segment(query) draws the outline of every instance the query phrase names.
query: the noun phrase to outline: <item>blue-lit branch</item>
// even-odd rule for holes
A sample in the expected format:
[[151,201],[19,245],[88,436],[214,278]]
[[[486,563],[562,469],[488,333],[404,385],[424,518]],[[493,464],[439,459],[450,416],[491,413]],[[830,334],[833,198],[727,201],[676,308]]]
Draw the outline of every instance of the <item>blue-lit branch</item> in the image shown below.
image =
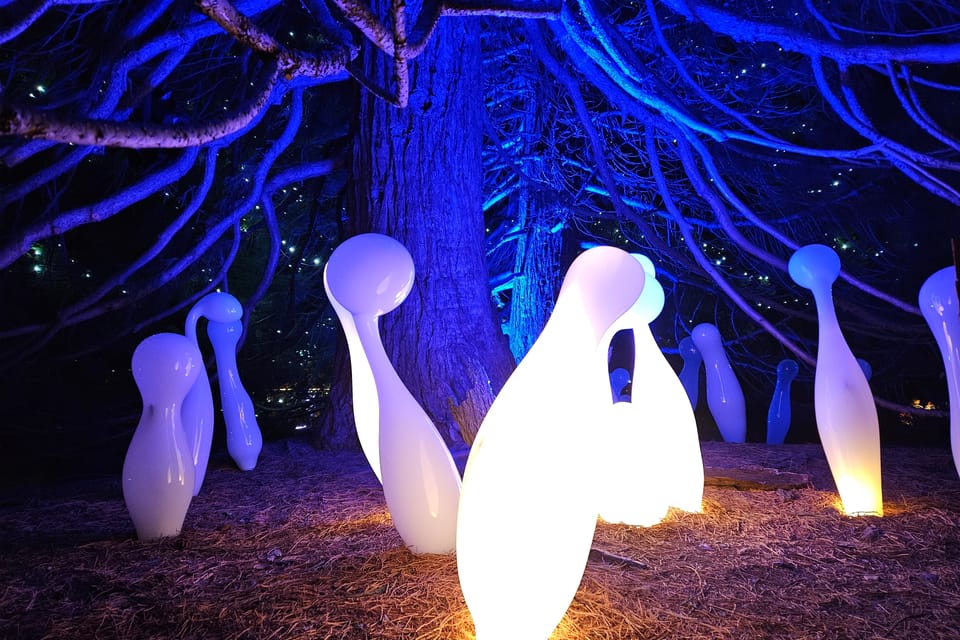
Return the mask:
[[[515,30],[492,40],[487,104],[494,120],[498,154],[488,165],[489,215],[510,215],[512,201],[525,197],[530,150],[534,148],[542,187],[553,190],[575,232],[633,250],[648,251],[678,277],[667,297],[675,301],[677,338],[699,321],[720,323],[744,364],[763,377],[777,364],[759,362],[750,345],[766,336],[787,352],[812,365],[816,319],[785,273],[786,258],[803,243],[832,244],[843,256],[842,284],[855,292],[838,300],[848,332],[876,348],[878,335],[901,343],[920,344],[928,340],[902,266],[923,242],[904,243],[910,227],[927,228],[921,220],[943,218],[960,193],[960,131],[938,98],[955,99],[958,77],[949,69],[960,53],[955,12],[932,1],[910,16],[930,19],[929,26],[898,24],[898,11],[880,12],[887,24],[844,22],[842,12],[855,6],[827,5],[834,15],[824,16],[809,3],[797,13],[792,5],[727,2],[720,11],[712,3],[647,0],[639,6],[578,0],[564,4],[560,21],[549,24],[553,36],[541,41],[537,27],[526,29],[526,51]],[[510,265],[508,236],[491,235],[490,254],[499,266],[495,294],[511,290],[510,273],[516,280],[531,275]],[[553,125],[531,140],[522,115],[532,108],[540,109]],[[907,221],[891,237],[885,221],[917,201],[914,223]],[[534,90],[513,88],[515,77],[537,87],[538,63],[560,82]],[[950,260],[945,238],[924,236],[927,254]],[[915,413],[906,403],[882,401],[885,407]],[[919,188],[941,200],[925,199]],[[506,304],[517,304],[516,290]]]

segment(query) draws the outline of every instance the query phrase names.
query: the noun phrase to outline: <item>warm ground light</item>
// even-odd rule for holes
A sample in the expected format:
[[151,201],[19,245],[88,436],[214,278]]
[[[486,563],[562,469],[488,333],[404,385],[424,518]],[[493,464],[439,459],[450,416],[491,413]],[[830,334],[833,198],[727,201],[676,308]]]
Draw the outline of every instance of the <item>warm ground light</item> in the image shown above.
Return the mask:
[[[193,502],[180,537],[156,543],[138,543],[120,497],[119,477],[99,477],[51,487],[4,490],[0,523],[0,638],[212,638],[470,640],[473,628],[458,586],[455,557],[409,555],[390,523],[380,486],[359,453],[328,453],[293,439],[268,444],[255,471],[240,473],[225,458],[213,459],[203,492]],[[960,636],[960,486],[947,449],[884,448],[885,518],[851,518],[841,515],[821,448],[816,445],[740,445],[706,442],[702,445],[709,478],[703,515],[671,513],[665,522],[647,530],[599,524],[581,588],[552,640],[675,639],[946,639]],[[772,490],[749,490],[718,486],[713,479],[727,471],[759,468],[809,475],[809,486]],[[527,549],[517,547],[515,562],[523,562]]]

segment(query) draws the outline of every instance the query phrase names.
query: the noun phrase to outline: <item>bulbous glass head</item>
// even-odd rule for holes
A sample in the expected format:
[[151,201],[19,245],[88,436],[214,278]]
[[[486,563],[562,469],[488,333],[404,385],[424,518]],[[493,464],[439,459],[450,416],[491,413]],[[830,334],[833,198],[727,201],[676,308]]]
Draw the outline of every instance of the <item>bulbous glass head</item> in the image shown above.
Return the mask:
[[796,377],[799,368],[797,362],[791,359],[784,359],[779,362],[777,369],[777,376],[785,381],[789,381]]
[[195,313],[206,318],[212,322],[231,322],[242,318],[243,308],[238,299],[226,292],[213,292],[200,299],[191,311],[191,315]]
[[839,275],[841,267],[839,258],[835,251],[829,247],[819,244],[812,244],[799,248],[789,260],[788,269],[790,276],[796,283],[805,288],[812,289],[819,287],[829,287]]
[[408,295],[413,285],[415,270],[411,255],[401,243],[389,236],[373,233],[356,235],[345,241],[334,250],[325,267],[325,278],[330,293],[343,308],[355,315],[382,315],[395,309]]
[[645,272],[648,276],[652,277],[656,277],[656,271],[655,266],[651,259],[645,255],[637,253],[633,253],[634,258],[642,265]]
[[936,271],[926,279],[919,290],[918,299],[919,306],[928,323],[932,322],[938,317],[943,317],[951,306],[956,306],[957,293],[955,288],[956,276],[955,267],[949,266]]
[[659,316],[663,309],[665,302],[665,296],[663,288],[655,278],[647,272],[644,287],[639,297],[632,307],[646,323],[651,323]]
[[203,365],[202,356],[193,342],[184,335],[169,333],[160,333],[148,337],[141,342],[134,351],[131,362],[133,375],[145,404],[154,404],[162,402],[169,398],[182,399],[190,389]]
[[704,345],[713,346],[722,344],[722,339],[719,330],[715,325],[708,323],[703,323],[694,327],[692,334],[692,338],[698,349],[702,352]]
[[645,285],[646,276],[641,264],[628,253],[615,247],[598,246],[587,250],[576,258],[567,270],[558,296],[554,314],[558,314],[557,309],[568,306],[576,307],[584,314],[592,331],[600,333],[591,338],[597,341],[611,324],[637,301]]

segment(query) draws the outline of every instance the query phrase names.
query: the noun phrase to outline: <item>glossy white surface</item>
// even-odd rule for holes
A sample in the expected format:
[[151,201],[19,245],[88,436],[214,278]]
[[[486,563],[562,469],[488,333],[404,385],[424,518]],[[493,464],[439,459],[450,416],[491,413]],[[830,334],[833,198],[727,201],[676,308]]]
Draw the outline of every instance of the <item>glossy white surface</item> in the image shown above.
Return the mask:
[[[208,373],[202,365],[197,378],[184,400],[182,408],[182,424],[190,446],[195,468],[195,479],[194,496],[198,495],[204,481],[210,454],[215,423],[214,403]],[[241,303],[233,295],[223,292],[212,292],[199,300],[189,311],[185,324],[185,334],[199,350],[197,327],[200,318],[221,322],[228,322],[242,318],[243,310]]]
[[179,334],[162,333],[148,337],[139,344],[132,355],[132,371],[143,400],[143,412],[125,456],[122,473],[122,489],[125,503],[140,540],[147,540],[179,534],[193,495],[194,485],[194,467],[189,446],[180,421],[181,403],[202,368],[201,354],[189,339]]
[[952,452],[956,470],[960,471],[960,308],[958,302],[956,283],[956,270],[952,267],[947,267],[932,274],[921,287],[919,294],[919,305],[938,345],[946,372],[950,413],[950,433]]
[[242,320],[228,322],[208,322],[207,333],[213,346],[217,369],[222,411],[226,428],[226,440],[228,453],[241,470],[248,471],[255,467],[263,445],[262,435],[256,417],[253,402],[241,382],[237,365],[236,356],[237,345],[242,333]]
[[[616,409],[612,415],[615,434],[608,446],[609,460],[601,459],[601,472],[607,476],[607,488],[601,492],[603,500],[599,516],[607,521],[648,527],[663,518],[668,504],[692,512],[701,512],[704,475],[697,425],[685,389],[658,345],[649,325],[662,313],[665,301],[664,290],[657,280],[653,261],[641,254],[632,254],[644,268],[645,281],[641,294],[628,311],[619,317],[608,331],[608,338],[618,331],[630,328],[634,342],[634,359],[630,406]],[[632,429],[626,429],[625,424],[632,424]]]
[[832,286],[840,272],[840,261],[836,253],[825,245],[813,244],[801,248],[794,253],[788,264],[789,273],[796,283],[812,291],[816,304],[818,323],[818,342],[815,378],[815,412],[820,439],[840,496],[844,512],[850,515],[883,515],[881,476],[879,424],[876,406],[865,375],[842,334],[834,308]]
[[627,253],[613,247],[597,247],[580,254],[567,271],[553,312],[539,337],[497,396],[480,428],[467,461],[457,529],[457,559],[461,587],[476,626],[477,640],[502,640],[506,638],[545,640],[562,618],[580,583],[595,530],[599,484],[594,465],[607,432],[597,418],[597,407],[611,404],[604,335],[613,322],[635,302],[643,286],[644,274],[641,265]]
[[332,254],[325,268],[325,285],[346,333],[353,372],[353,399],[356,424],[362,447],[375,472],[378,468],[385,497],[395,528],[413,553],[450,553],[455,547],[457,513],[461,486],[459,473],[448,449],[430,419],[402,382],[385,352],[379,331],[379,317],[397,307],[409,294],[414,278],[413,262],[407,249],[393,238],[378,234],[362,234],[346,240]]
[[744,395],[740,384],[724,350],[721,334],[715,325],[708,323],[701,323],[694,328],[691,336],[703,359],[706,383],[707,404],[725,442],[743,443],[746,438],[746,412]]

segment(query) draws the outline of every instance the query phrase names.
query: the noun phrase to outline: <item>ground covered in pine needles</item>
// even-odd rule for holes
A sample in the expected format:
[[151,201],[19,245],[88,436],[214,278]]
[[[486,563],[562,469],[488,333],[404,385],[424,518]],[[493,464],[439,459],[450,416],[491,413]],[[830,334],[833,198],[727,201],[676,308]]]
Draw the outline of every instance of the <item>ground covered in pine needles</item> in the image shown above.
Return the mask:
[[[269,443],[256,470],[244,473],[215,457],[200,497],[195,498],[179,538],[138,543],[123,503],[119,477],[90,478],[56,486],[9,487],[0,494],[0,638],[101,639],[284,639],[291,638],[472,640],[474,630],[459,587],[454,556],[411,556],[393,529],[378,483],[358,453],[326,453],[296,439]],[[670,513],[665,522],[645,530],[600,523],[580,590],[551,640],[653,639],[960,639],[960,482],[947,449],[884,448],[885,518],[841,516],[821,448],[816,445],[765,446],[705,442],[702,447],[708,478],[703,514]],[[523,562],[525,550],[517,548],[517,562]]]

